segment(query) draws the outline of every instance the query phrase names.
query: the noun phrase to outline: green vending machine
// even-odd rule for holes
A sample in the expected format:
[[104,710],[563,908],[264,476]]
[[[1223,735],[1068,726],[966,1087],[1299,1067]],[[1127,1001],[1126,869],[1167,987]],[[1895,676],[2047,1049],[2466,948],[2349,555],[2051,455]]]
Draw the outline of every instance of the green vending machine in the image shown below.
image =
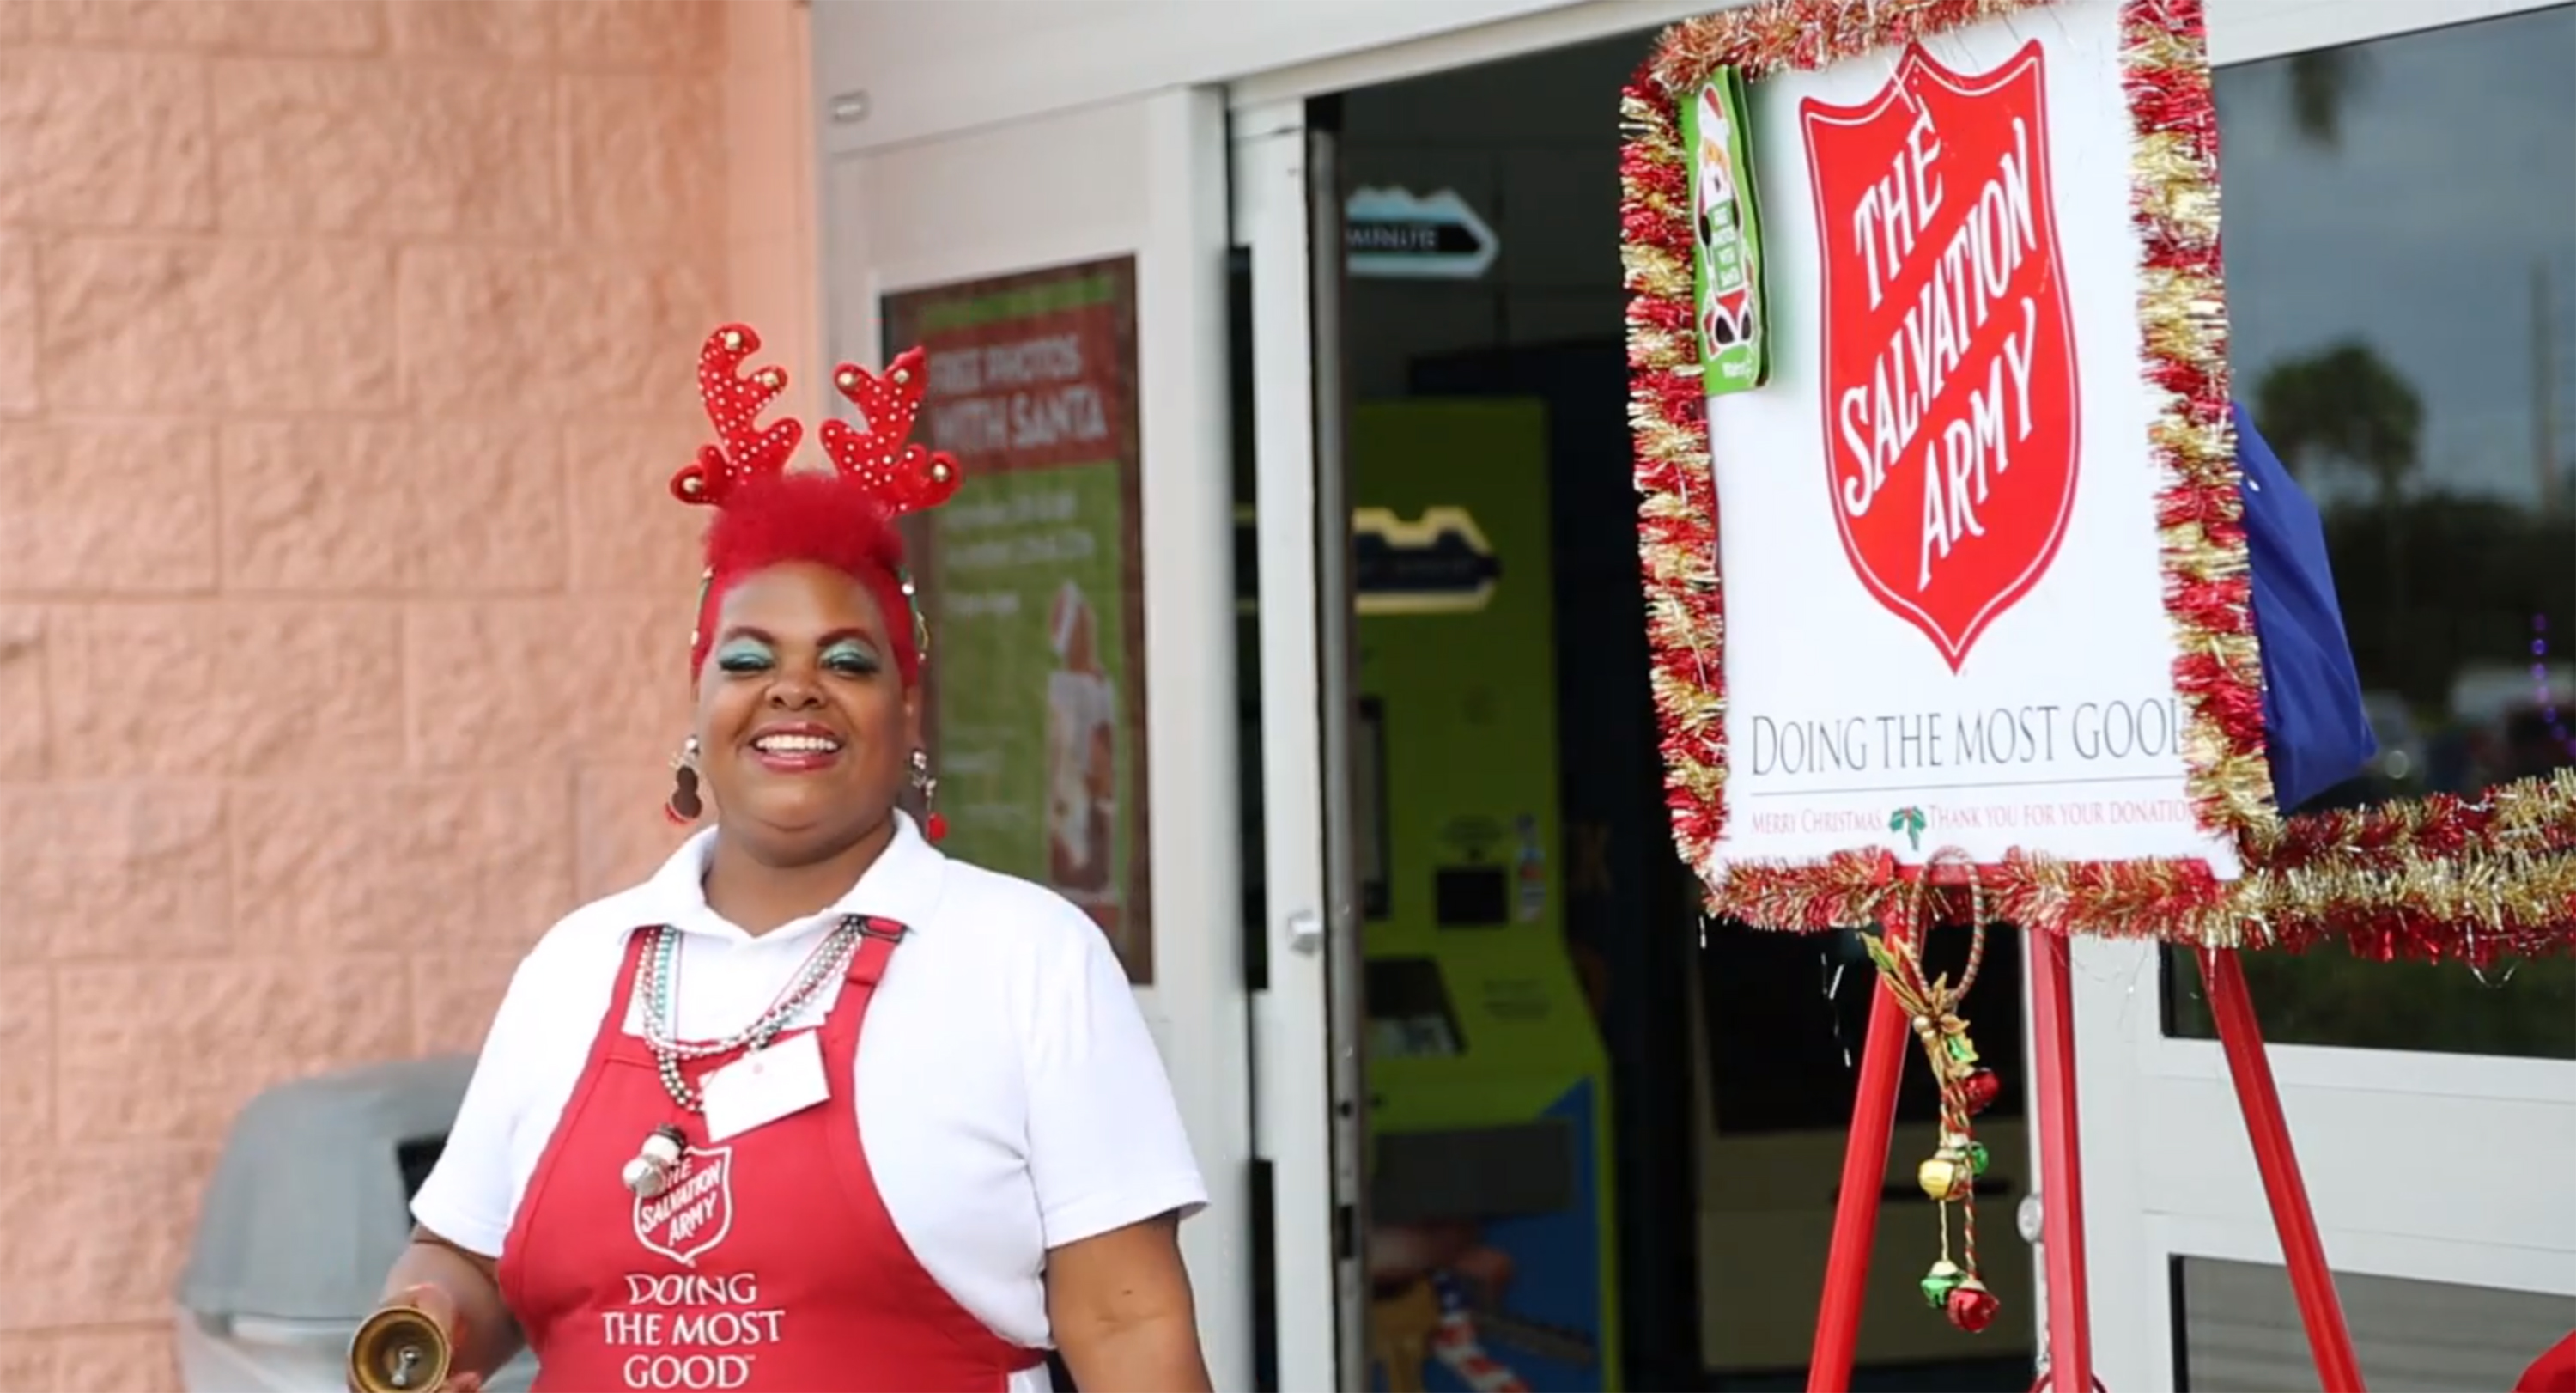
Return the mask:
[[1536,402],[1480,399],[1390,402],[1359,407],[1351,430],[1361,718],[1355,741],[1358,856],[1362,874],[1370,1136],[1371,1387],[1382,1390],[1607,1390],[1618,1386],[1607,1059],[1564,937],[1546,415]]

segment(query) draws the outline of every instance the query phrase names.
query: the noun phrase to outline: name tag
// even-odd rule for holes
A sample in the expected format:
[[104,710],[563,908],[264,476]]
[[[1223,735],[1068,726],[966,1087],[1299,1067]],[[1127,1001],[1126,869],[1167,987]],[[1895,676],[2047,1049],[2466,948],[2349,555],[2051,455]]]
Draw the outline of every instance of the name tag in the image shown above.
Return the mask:
[[703,1108],[710,1143],[718,1143],[827,1101],[830,1091],[818,1043],[819,1032],[807,1029],[708,1074],[701,1085]]

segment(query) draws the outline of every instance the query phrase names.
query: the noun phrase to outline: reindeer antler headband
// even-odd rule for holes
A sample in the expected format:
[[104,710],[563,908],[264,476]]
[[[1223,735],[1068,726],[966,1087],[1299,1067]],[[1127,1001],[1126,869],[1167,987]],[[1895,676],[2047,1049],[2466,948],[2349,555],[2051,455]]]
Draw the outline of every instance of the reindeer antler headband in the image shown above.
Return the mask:
[[[882,376],[847,362],[835,369],[834,385],[861,415],[858,429],[837,418],[824,420],[818,432],[838,483],[882,508],[887,520],[938,506],[955,494],[963,474],[954,457],[910,440],[925,395],[924,351],[917,346],[898,354]],[[746,325],[732,324],[714,331],[702,347],[698,372],[701,397],[719,440],[701,447],[697,460],[671,477],[670,490],[681,502],[721,509],[757,485],[787,475],[803,429],[792,416],[763,427],[758,417],[787,387],[787,373],[772,365],[744,375],[742,363],[760,348],[760,337]],[[898,569],[893,577],[912,620],[915,655],[927,655],[928,633],[909,576]],[[697,613],[702,625],[715,571],[702,571]],[[690,642],[694,653],[703,635],[693,626]]]
[[[924,399],[923,349],[915,346],[897,355],[883,376],[846,362],[834,372],[834,386],[861,413],[861,429],[836,418],[824,420],[817,433],[838,475],[898,516],[939,506],[956,492],[961,474],[954,457],[909,439]],[[786,389],[786,372],[772,365],[745,376],[739,369],[761,345],[756,332],[738,323],[715,330],[702,348],[698,373],[701,396],[720,439],[701,448],[697,461],[674,474],[671,490],[684,503],[720,507],[749,481],[784,473],[802,437],[802,423],[791,417],[761,428],[758,415]]]

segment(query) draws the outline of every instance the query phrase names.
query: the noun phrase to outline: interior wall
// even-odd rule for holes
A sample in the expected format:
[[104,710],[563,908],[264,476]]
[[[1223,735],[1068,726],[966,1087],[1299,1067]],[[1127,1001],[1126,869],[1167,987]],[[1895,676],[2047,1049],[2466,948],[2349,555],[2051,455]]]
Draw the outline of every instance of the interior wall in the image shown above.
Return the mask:
[[657,805],[686,710],[681,649],[694,582],[694,525],[663,488],[700,442],[694,348],[732,300],[783,350],[814,341],[801,22],[793,0],[571,0],[489,5],[371,0],[46,1],[0,5],[0,546],[0,1096],[12,1136],[0,1207],[18,1219],[0,1275],[0,1389],[137,1391],[175,1387],[168,1305],[204,1178],[236,1107],[266,1085],[344,1064],[475,1046],[521,949],[575,902],[632,880],[670,845]]
[[1575,341],[1617,342],[1623,332],[1625,302],[1619,258],[1618,103],[1621,87],[1647,49],[1648,32],[1351,92],[1344,101],[1344,160],[1353,187],[1395,186],[1426,195],[1453,188],[1498,236],[1499,256],[1486,276],[1475,282],[1368,280],[1353,284],[1352,382],[1361,399],[1403,394],[1412,360],[1461,350]]

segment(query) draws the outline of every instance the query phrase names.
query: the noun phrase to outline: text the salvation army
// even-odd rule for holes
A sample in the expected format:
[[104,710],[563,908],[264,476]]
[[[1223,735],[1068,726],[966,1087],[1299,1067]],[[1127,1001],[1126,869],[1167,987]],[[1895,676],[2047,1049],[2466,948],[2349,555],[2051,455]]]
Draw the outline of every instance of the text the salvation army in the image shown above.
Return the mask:
[[[1872,312],[1913,272],[1928,271],[1874,360],[1868,383],[1846,387],[1833,409],[1844,456],[1838,463],[1840,504],[1853,519],[1868,514],[1901,466],[1920,467],[1922,520],[1916,589],[1929,589],[1936,568],[1964,538],[1984,535],[1977,514],[2032,428],[2030,381],[2039,307],[2029,292],[2008,298],[2016,272],[2038,249],[2028,124],[2012,118],[2013,145],[1982,184],[1965,193],[1945,179],[1943,145],[1927,114],[1919,114],[1886,174],[1869,187],[1850,213]],[[1990,325],[2005,330],[1985,375],[1941,421],[1933,418],[1934,406]],[[1935,246],[1922,241],[1951,197],[1973,199],[1945,242]]]

